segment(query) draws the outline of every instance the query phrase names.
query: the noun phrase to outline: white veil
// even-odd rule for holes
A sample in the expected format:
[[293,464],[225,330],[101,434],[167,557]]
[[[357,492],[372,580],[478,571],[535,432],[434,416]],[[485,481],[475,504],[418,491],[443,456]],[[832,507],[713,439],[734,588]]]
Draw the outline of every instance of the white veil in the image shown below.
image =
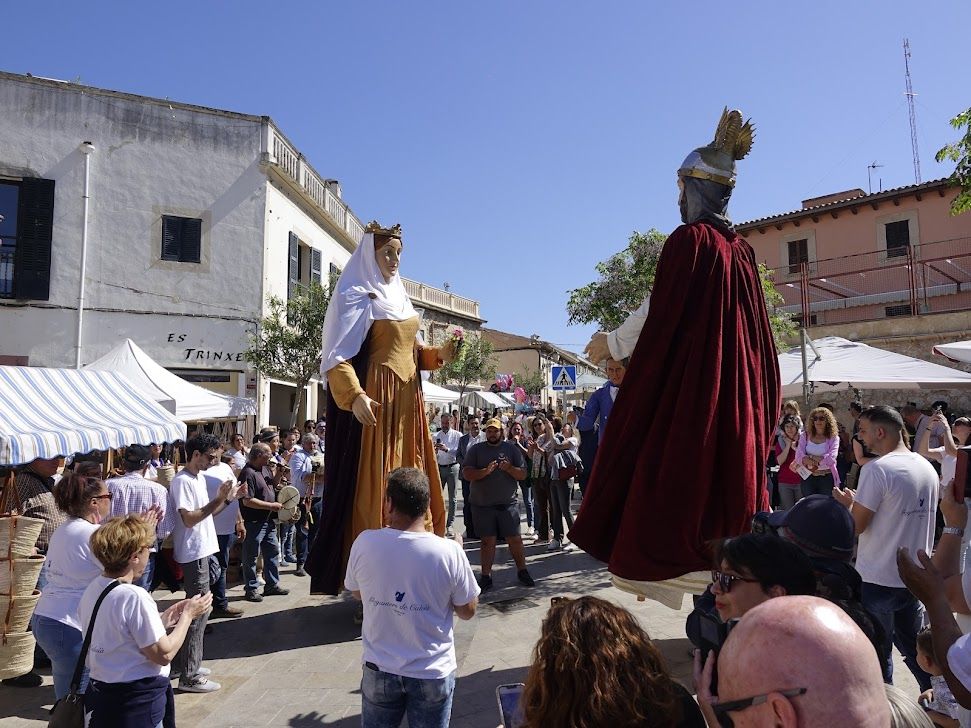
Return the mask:
[[328,307],[323,328],[321,370],[322,375],[338,364],[351,359],[359,352],[373,321],[383,319],[402,321],[418,316],[397,272],[387,284],[376,262],[373,233],[366,233],[352,255],[337,282]]

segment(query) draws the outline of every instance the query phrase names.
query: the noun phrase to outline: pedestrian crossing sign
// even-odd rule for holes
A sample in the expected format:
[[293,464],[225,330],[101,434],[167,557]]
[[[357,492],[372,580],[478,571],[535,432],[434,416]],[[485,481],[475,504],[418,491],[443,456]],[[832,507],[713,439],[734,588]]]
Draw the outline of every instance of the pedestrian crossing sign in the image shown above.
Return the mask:
[[570,365],[568,366],[555,366],[551,367],[552,384],[551,388],[555,391],[567,391],[576,389],[576,366]]

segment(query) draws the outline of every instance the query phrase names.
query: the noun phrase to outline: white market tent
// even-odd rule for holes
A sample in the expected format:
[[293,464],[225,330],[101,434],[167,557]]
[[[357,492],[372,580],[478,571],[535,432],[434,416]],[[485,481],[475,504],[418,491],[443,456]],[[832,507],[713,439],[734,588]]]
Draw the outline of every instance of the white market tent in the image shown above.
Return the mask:
[[489,410],[497,409],[506,409],[512,406],[509,402],[501,397],[497,394],[487,390],[466,392],[460,400],[460,406],[465,407],[471,407]]
[[22,465],[38,458],[48,458],[128,446],[133,443],[142,444],[168,442],[186,438],[186,426],[121,375],[113,372],[23,367],[0,366],[0,465]]
[[933,353],[940,355],[953,362],[960,363],[971,363],[971,340],[938,345],[933,347]]
[[181,421],[188,422],[222,419],[238,419],[257,413],[253,399],[237,397],[216,393],[191,383],[170,372],[156,362],[130,339],[126,339],[101,358],[85,366],[84,370],[104,371],[120,373],[152,399],[171,412]]
[[607,380],[603,377],[589,373],[585,373],[578,376],[576,384],[577,390],[595,390],[601,387]]
[[427,403],[439,405],[444,404],[450,404],[458,400],[460,396],[459,393],[440,386],[430,381],[422,379],[422,392],[424,400]]
[[[807,343],[805,350],[809,381],[816,392],[851,388],[864,389],[946,389],[958,387],[971,387],[971,374],[936,364],[838,337],[826,337]],[[797,346],[778,356],[783,396],[789,397],[801,394],[803,386],[803,349]]]

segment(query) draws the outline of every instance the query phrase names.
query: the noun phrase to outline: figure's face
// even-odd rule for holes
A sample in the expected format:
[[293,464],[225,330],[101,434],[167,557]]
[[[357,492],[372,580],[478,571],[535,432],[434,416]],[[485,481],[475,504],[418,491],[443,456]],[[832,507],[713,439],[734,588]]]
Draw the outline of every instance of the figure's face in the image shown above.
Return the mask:
[[620,386],[623,380],[626,370],[622,364],[612,359],[608,359],[606,365],[606,371],[607,377],[611,384],[615,386]]
[[824,415],[820,414],[812,415],[812,422],[814,433],[818,436],[823,436],[826,430],[828,418]]
[[161,454],[161,445],[152,442],[149,446],[150,454],[153,459],[158,459]]
[[966,445],[968,442],[969,435],[971,435],[971,427],[961,424],[954,426],[953,431],[954,434],[962,445]]
[[238,450],[241,450],[244,446],[244,439],[242,435],[238,434],[233,437],[233,447]]
[[880,428],[876,426],[869,419],[859,418],[858,435],[859,438],[867,448],[873,452],[877,452],[875,448],[879,439]]
[[393,277],[398,271],[402,250],[402,244],[400,239],[396,238],[391,238],[375,250],[375,255],[377,264],[382,275],[386,283],[391,281]]

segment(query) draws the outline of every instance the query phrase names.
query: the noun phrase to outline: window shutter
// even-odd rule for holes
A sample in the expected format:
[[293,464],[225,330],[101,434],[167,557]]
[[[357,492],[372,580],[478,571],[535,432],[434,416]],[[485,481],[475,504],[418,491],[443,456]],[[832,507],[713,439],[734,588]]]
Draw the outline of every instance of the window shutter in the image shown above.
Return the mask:
[[907,255],[907,250],[910,245],[909,222],[908,219],[885,224],[887,257],[899,257]]
[[321,284],[322,282],[322,252],[316,249],[313,249],[311,255],[311,268],[310,273],[311,281]]
[[181,239],[182,227],[177,217],[162,215],[162,242],[161,259],[168,261],[179,261],[181,252]]
[[182,218],[182,239],[180,261],[197,263],[201,263],[201,232],[202,220],[193,218]]
[[17,246],[15,256],[14,283],[15,297],[19,299],[50,300],[50,277],[55,181],[36,178],[24,178],[21,183],[18,216]]
[[289,232],[289,256],[288,279],[288,299],[293,298],[299,285],[299,239],[293,232]]

